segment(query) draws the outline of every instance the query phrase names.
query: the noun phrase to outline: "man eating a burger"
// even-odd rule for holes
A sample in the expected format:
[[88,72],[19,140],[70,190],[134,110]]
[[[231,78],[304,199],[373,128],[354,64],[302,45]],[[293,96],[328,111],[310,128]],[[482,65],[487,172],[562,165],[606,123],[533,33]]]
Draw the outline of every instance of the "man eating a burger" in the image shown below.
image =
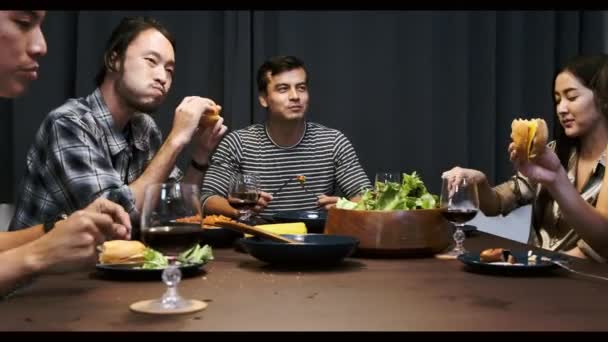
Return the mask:
[[[172,128],[164,142],[159,128],[149,114],[159,108],[171,87],[175,68],[175,42],[170,33],[154,19],[140,17],[124,18],[111,34],[104,53],[102,65],[96,78],[97,87],[89,96],[69,100],[49,113],[37,132],[35,140],[28,153],[26,171],[10,229],[17,230],[40,223],[55,221],[60,215],[69,214],[86,206],[97,198],[104,197],[122,205],[136,223],[143,203],[144,189],[148,184],[179,180],[189,183],[200,184],[204,175],[209,156],[227,129],[219,115],[220,107],[210,99],[194,96],[185,97],[175,110]],[[178,156],[188,144],[192,145],[191,163],[184,174],[175,166]]]

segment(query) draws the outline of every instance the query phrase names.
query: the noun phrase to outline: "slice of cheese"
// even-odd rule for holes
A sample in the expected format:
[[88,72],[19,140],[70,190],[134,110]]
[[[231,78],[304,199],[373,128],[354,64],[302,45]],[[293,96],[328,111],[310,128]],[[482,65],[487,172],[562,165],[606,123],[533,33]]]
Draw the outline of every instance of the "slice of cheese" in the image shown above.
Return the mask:
[[[293,222],[289,223],[269,224],[257,225],[256,227],[272,233],[281,235],[282,234],[307,234],[307,229],[306,225],[302,222]],[[252,235],[246,234],[246,238]]]
[[533,139],[535,135],[538,128],[538,124],[537,120],[532,120],[532,121],[528,123],[528,132],[527,149],[526,149],[528,156],[530,156],[532,145]]

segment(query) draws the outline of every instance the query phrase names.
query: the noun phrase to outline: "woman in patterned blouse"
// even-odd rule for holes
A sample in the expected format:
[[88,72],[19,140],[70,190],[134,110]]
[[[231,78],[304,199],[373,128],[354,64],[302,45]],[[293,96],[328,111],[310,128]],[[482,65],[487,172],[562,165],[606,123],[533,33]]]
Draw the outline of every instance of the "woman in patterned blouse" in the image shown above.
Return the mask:
[[456,181],[464,177],[477,184],[480,198],[480,208],[487,216],[505,215],[521,205],[533,204],[532,228],[529,242],[545,249],[564,252],[568,255],[605,262],[608,255],[608,190],[601,191],[605,178],[606,154],[608,143],[608,57],[604,55],[591,56],[579,56],[572,59],[559,71],[554,80],[554,98],[559,125],[555,140],[549,143],[538,157],[526,162],[519,162],[512,143],[509,148],[509,155],[519,172],[506,182],[492,188],[484,174],[477,170],[456,167],[444,173],[442,177]]

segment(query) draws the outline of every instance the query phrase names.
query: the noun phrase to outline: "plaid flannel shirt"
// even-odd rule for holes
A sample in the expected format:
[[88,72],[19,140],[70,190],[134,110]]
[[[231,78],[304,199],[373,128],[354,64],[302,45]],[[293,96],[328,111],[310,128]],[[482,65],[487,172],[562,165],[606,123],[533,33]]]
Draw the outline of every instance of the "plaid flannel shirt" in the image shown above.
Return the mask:
[[[70,99],[64,104],[50,113],[41,124],[34,141],[27,154],[25,173],[9,230],[23,229],[38,224],[55,220],[60,214],[69,214],[85,207],[99,197],[105,197],[123,206],[130,215],[132,220],[138,221],[138,213],[135,207],[134,197],[128,185],[141,175],[162,144],[162,134],[152,118],[146,113],[136,113],[122,132],[114,127],[114,121],[102,97],[100,90],[96,90],[86,98]],[[170,179],[177,180],[183,175],[176,166],[170,175]]]

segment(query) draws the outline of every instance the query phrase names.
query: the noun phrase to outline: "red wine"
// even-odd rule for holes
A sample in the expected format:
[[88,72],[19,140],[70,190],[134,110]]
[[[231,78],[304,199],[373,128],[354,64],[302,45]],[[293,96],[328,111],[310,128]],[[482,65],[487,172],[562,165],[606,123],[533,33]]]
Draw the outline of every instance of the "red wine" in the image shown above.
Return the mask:
[[456,223],[463,223],[467,222],[471,220],[475,217],[477,213],[477,209],[457,210],[453,210],[447,209],[449,210],[444,210],[442,213],[443,215],[448,221]]
[[199,242],[200,235],[204,232],[200,225],[196,224],[182,224],[184,223],[177,225],[154,227],[142,230],[142,239],[145,244],[151,248],[156,250],[166,255],[170,255],[175,256],[189,249]]
[[253,208],[257,203],[259,195],[257,192],[242,192],[240,193],[230,193],[228,199],[231,206],[237,209],[242,210],[248,210]]

